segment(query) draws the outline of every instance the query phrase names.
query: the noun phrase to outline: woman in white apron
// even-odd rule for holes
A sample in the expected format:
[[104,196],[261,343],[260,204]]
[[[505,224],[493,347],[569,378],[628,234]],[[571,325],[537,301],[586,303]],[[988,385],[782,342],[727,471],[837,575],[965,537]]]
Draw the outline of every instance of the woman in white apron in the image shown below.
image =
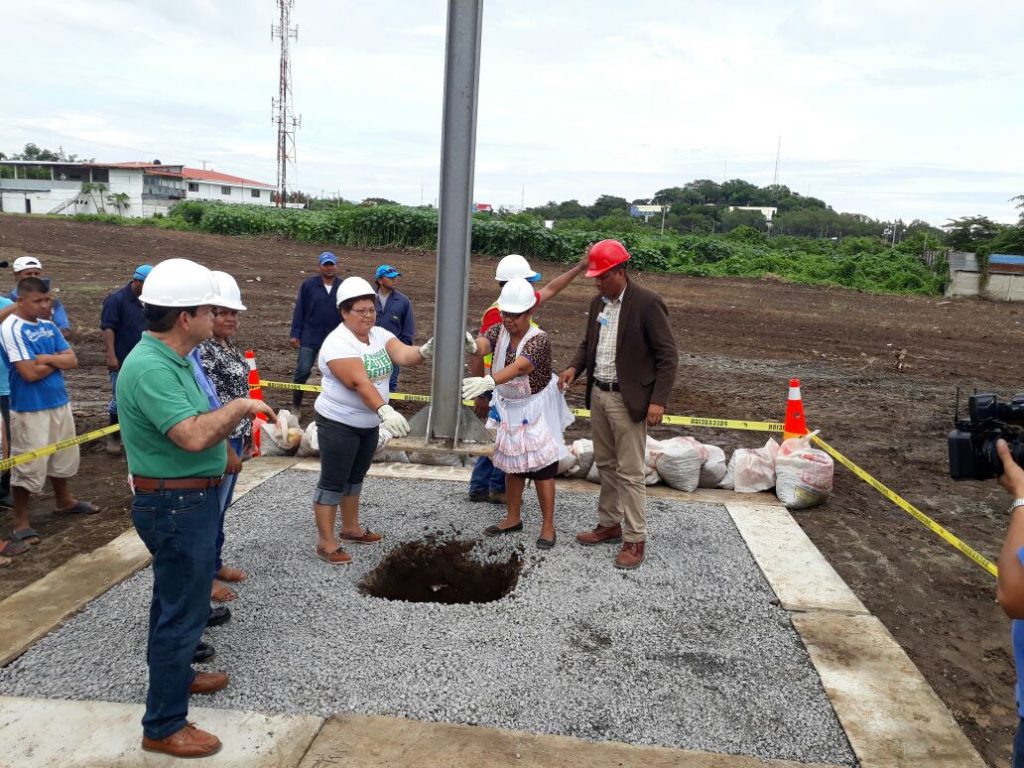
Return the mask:
[[476,354],[485,355],[494,351],[490,376],[465,378],[463,384],[463,398],[472,398],[493,390],[492,405],[496,406],[500,422],[488,421],[488,427],[497,429],[492,463],[507,473],[506,488],[507,511],[504,520],[487,528],[485,534],[493,536],[522,531],[521,505],[526,479],[534,480],[542,516],[542,524],[537,544],[538,549],[551,549],[557,540],[554,526],[555,482],[558,463],[567,453],[562,431],[574,420],[552,370],[551,347],[546,333],[532,323],[532,311],[537,299],[532,285],[524,279],[518,278],[506,282],[497,301],[502,320],[476,339]]

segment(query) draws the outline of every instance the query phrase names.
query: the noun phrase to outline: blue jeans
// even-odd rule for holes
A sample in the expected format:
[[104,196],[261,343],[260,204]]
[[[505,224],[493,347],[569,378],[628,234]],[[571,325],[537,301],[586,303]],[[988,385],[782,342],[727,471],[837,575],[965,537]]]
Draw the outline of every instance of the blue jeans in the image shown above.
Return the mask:
[[212,586],[219,508],[216,490],[189,491],[170,490],[150,493],[137,492],[132,505],[132,519],[138,534],[153,557],[153,590],[150,611],[147,662],[149,669],[149,686],[143,724],[144,736],[161,740],[183,728],[187,722],[189,690],[195,674],[190,664],[210,613],[209,599]]
[[475,464],[470,478],[470,493],[479,492],[485,493],[489,492],[500,493],[505,493],[505,473],[493,465],[489,456],[479,456]]
[[[225,538],[224,533],[224,523],[226,515],[226,510],[232,503],[234,490],[237,483],[238,474],[225,474],[223,481],[217,489],[218,502],[220,510],[217,536],[215,546],[215,564],[214,575],[220,570],[223,564],[221,555]],[[241,458],[243,451],[243,437],[229,438],[228,442],[236,454]]]
[[117,417],[116,386],[118,375],[118,371],[108,371],[109,378],[111,386],[112,397],[108,404],[108,414],[113,417]]
[[389,385],[389,391],[393,393],[397,391],[397,385],[399,373],[400,370],[399,366],[393,364],[393,370],[390,378]]
[[1024,718],[1019,719],[1018,728],[1016,732],[1013,745],[1012,768],[1024,768]]
[[[317,359],[320,347],[311,347],[303,345],[299,347],[296,366],[293,378],[293,382],[299,384],[305,384],[308,380],[313,366]],[[293,390],[293,405],[296,409],[301,407],[304,393],[300,390]]]

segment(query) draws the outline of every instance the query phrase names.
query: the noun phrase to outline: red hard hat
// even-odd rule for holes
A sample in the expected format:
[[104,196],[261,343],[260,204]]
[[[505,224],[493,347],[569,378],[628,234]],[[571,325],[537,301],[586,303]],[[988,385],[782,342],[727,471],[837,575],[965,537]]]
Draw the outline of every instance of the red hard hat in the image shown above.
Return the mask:
[[629,260],[631,256],[621,242],[613,239],[607,239],[594,244],[588,251],[589,267],[586,273],[586,277],[594,277],[602,274],[612,268]]

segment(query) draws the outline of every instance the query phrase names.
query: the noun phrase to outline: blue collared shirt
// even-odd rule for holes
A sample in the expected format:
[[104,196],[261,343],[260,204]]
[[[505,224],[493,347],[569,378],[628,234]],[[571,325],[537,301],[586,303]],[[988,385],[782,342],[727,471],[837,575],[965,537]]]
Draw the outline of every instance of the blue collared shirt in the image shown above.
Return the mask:
[[119,363],[123,363],[127,356],[139,341],[145,328],[145,319],[142,306],[131,287],[131,282],[105,298],[103,304],[100,325],[101,329],[114,331],[114,350]]

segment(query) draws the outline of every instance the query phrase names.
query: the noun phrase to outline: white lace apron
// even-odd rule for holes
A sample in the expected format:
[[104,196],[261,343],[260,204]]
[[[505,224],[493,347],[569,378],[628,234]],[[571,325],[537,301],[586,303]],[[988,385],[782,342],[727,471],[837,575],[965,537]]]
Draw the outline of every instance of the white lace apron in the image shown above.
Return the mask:
[[[563,431],[574,419],[557,384],[558,379],[554,374],[545,389],[530,395],[529,375],[522,375],[496,387],[492,401],[500,416],[500,423],[489,419],[487,427],[497,429],[492,461],[496,467],[508,473],[521,474],[541,469],[563,458],[568,452],[563,440]],[[492,360],[492,376],[504,368],[510,336],[506,329],[502,328],[497,339]],[[515,358],[520,357],[527,341],[542,331],[532,325],[517,346]]]

